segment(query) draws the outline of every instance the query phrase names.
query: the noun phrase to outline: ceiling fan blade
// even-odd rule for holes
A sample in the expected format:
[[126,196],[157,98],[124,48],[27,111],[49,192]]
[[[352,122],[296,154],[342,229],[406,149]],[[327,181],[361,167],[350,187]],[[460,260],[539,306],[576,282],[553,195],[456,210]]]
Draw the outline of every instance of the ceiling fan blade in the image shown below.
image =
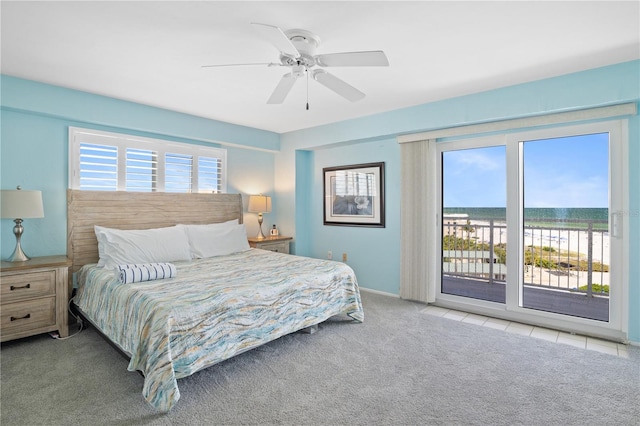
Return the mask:
[[283,76],[270,97],[267,102],[267,104],[281,104],[285,99],[292,88],[296,80],[296,78],[292,73],[288,73]]
[[265,66],[269,67],[276,66],[281,66],[281,64],[275,63],[238,63],[234,64],[217,64],[205,65],[201,66],[202,68],[217,67],[225,67],[244,66]]
[[360,52],[354,52],[338,53],[317,55],[316,58],[318,65],[327,67],[336,66],[389,66],[388,59],[383,51],[362,51]]
[[268,41],[278,49],[281,53],[294,58],[300,57],[300,53],[290,40],[280,28],[271,25],[258,23],[252,23],[253,27]]
[[354,102],[364,98],[365,94],[338,78],[330,74],[323,70],[314,70],[313,74],[313,78],[321,84],[348,100]]

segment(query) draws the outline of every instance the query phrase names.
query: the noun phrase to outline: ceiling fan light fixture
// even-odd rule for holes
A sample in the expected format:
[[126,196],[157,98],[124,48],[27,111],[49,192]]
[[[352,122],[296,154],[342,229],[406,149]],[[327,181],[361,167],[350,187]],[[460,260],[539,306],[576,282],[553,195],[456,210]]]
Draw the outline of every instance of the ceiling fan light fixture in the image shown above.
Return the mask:
[[307,70],[307,68],[303,65],[296,65],[292,67],[292,71],[290,72],[294,75],[293,76],[297,78],[302,77],[304,76]]

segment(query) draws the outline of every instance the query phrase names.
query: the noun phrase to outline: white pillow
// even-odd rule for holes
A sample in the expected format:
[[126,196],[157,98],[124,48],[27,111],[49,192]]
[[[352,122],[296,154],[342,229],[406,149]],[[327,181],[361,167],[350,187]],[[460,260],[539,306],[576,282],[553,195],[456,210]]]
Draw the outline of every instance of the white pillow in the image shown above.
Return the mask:
[[194,251],[201,252],[194,244],[194,239],[198,239],[198,235],[204,232],[210,234],[217,230],[219,233],[223,229],[238,225],[239,221],[238,219],[235,219],[224,222],[205,224],[182,224],[176,225],[184,228],[185,232],[187,235],[190,245],[192,258],[200,258],[200,256],[195,256]]
[[176,226],[185,227],[185,231],[189,231],[196,232],[210,228],[220,228],[227,227],[240,224],[238,219],[235,219],[224,222],[208,224],[180,224]]
[[195,225],[185,227],[191,249],[192,256],[195,258],[205,258],[230,254],[243,251],[250,249],[249,248],[245,226],[242,224],[213,224],[201,226]]
[[122,230],[107,228],[99,226],[93,226],[98,241],[99,259],[98,266],[115,267],[121,264],[167,262],[186,260],[191,260],[191,256],[189,242],[184,228],[177,226],[144,230]]

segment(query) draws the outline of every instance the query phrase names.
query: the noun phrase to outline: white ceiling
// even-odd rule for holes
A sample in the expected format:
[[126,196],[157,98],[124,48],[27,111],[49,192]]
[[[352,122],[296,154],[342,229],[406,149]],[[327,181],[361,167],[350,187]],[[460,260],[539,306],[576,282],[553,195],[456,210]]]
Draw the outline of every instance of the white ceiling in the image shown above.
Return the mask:
[[[238,1],[40,2],[1,2],[1,73],[228,122],[282,133],[577,71],[640,58],[640,23],[639,2],[547,1],[524,2],[440,1],[383,2],[379,1],[255,2]],[[266,23],[286,29],[301,28],[317,34],[322,40],[317,53],[383,50],[389,59],[390,67],[330,68],[326,69],[368,95],[360,102],[350,103],[312,80],[308,85],[310,110],[305,110],[306,84],[300,79],[282,105],[265,104],[286,68],[278,67],[257,67],[201,68],[207,64],[262,62],[278,62],[278,51],[255,31],[250,22]]]

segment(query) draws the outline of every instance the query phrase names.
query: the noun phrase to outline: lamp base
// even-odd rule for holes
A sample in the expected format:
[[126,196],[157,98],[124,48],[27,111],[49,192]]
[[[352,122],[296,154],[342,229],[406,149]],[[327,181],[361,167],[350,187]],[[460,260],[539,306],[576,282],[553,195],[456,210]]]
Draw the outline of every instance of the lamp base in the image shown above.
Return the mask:
[[258,239],[264,239],[266,238],[262,230],[263,217],[261,212],[258,215],[259,231],[258,235],[255,237]]
[[24,253],[24,252],[19,244],[18,244],[16,248],[12,254],[7,260],[10,262],[21,262],[26,261],[31,259]]
[[13,232],[16,238],[16,246],[12,254],[8,259],[8,261],[13,262],[19,262],[26,261],[30,259],[23,251],[21,245],[21,237],[24,229],[22,225],[22,219],[14,219],[15,225],[13,229]]

